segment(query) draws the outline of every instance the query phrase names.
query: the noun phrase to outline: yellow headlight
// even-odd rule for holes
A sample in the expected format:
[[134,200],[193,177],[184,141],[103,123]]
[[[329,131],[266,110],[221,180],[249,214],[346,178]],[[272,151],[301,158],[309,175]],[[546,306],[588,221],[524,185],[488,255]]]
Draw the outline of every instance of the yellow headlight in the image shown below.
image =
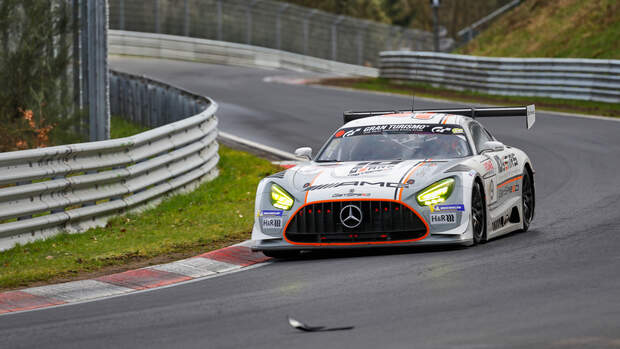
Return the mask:
[[294,204],[294,200],[291,194],[290,194],[280,186],[275,183],[271,185],[271,203],[274,207],[279,208],[285,210],[290,210]]
[[416,198],[419,205],[424,206],[428,206],[436,204],[445,201],[451,194],[453,190],[455,180],[452,178],[449,178],[436,182],[423,190],[419,192]]

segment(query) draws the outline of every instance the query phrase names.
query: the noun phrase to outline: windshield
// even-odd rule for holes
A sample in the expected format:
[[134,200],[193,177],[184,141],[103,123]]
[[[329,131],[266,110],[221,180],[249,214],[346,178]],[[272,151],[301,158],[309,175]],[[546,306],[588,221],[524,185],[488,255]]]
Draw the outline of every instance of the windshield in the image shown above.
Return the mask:
[[471,155],[471,151],[463,130],[459,125],[414,124],[393,124],[391,125],[378,125],[340,129],[333,136],[316,159],[317,162],[344,161],[391,160],[402,160],[428,158],[439,159],[467,157]]

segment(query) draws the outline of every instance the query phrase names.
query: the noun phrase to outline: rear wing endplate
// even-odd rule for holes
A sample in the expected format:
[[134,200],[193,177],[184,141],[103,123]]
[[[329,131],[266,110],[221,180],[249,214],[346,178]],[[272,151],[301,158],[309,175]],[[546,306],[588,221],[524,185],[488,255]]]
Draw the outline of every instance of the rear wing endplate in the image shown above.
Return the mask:
[[[473,108],[431,109],[415,110],[416,113],[440,113],[460,115],[476,118],[481,117],[526,117],[526,125],[527,129],[531,128],[535,122],[535,105],[529,105],[528,106],[514,107],[493,107]],[[410,110],[389,110],[387,111],[348,111],[343,113],[344,123],[363,118],[382,115],[409,112],[413,112]]]

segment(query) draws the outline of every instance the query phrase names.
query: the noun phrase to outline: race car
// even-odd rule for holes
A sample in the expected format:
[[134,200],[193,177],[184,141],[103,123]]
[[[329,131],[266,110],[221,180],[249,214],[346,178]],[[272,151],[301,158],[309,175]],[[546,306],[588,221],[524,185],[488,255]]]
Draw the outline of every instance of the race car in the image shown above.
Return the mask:
[[355,248],[371,246],[453,244],[469,246],[483,243],[492,238],[518,230],[527,231],[534,216],[535,202],[534,169],[528,156],[522,150],[502,144],[476,119],[487,117],[525,117],[528,130],[535,123],[535,107],[531,105],[522,107],[346,112],[344,116],[345,124],[335,132],[314,157],[309,147],[298,148],[294,154],[306,160],[296,166],[262,179],[257,188],[252,236],[252,248],[269,256],[280,258],[292,257],[304,250],[332,248]]

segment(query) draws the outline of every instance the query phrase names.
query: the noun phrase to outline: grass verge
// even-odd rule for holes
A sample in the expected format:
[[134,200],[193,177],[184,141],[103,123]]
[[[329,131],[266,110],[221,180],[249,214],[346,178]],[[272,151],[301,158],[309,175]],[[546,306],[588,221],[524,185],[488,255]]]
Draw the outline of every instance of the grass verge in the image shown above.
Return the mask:
[[[139,214],[131,214],[111,219],[106,227],[91,229],[81,234],[61,234],[46,240],[22,245],[0,253],[0,289],[9,289],[55,282],[80,279],[176,260],[223,247],[249,238],[253,221],[255,190],[260,179],[281,170],[269,162],[249,154],[220,146],[220,175],[212,181],[204,184],[191,193],[170,197],[154,208]],[[124,124],[119,128],[117,118],[111,126],[115,137],[122,136],[116,131],[130,129],[127,135],[134,133],[138,128],[131,129],[131,124]]]
[[342,87],[364,90],[402,94],[411,96],[413,92],[417,96],[450,100],[468,103],[476,103],[502,105],[520,105],[535,104],[537,109],[574,113],[620,117],[620,103],[611,103],[535,97],[504,96],[492,95],[471,91],[457,91],[434,87],[427,84],[395,81],[383,78],[331,78],[320,80],[317,84],[324,85]]
[[115,138],[122,138],[127,137],[149,130],[149,128],[135,124],[126,120],[119,116],[111,116],[111,122],[110,137],[114,139]]

